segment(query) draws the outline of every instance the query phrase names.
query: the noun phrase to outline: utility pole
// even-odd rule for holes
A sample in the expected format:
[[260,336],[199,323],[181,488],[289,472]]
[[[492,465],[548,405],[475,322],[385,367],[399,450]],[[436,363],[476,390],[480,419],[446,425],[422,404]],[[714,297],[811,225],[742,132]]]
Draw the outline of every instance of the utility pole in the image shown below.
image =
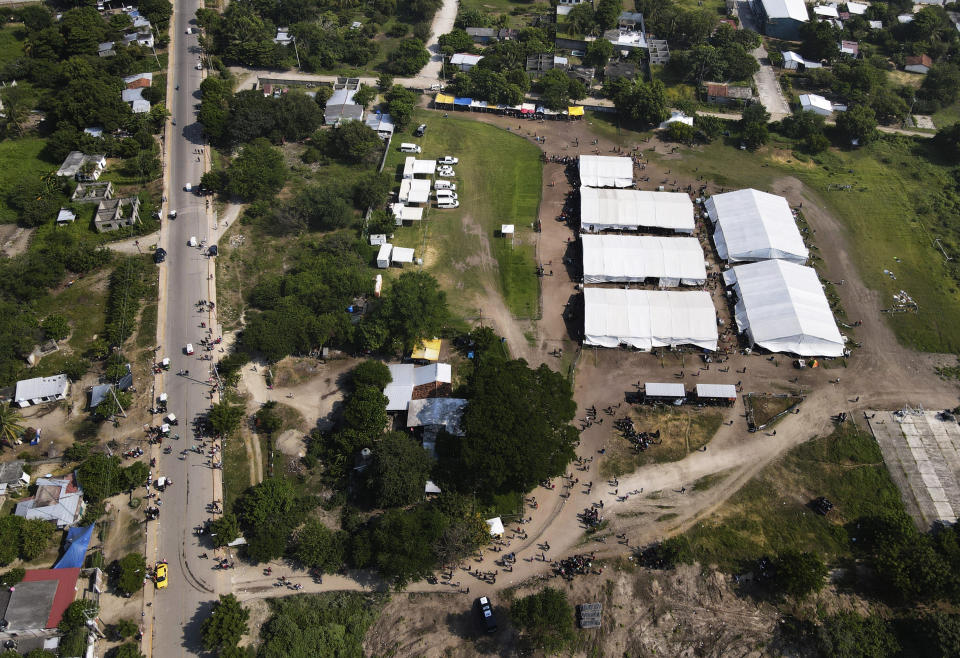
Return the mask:
[[297,60],[297,64],[299,70],[301,67],[300,61],[299,58],[298,50],[295,37],[291,37],[292,40],[295,48],[295,53]]
[[115,387],[111,386],[109,390],[119,409],[120,409],[121,415],[125,418],[127,418],[127,415],[124,410],[115,393]]

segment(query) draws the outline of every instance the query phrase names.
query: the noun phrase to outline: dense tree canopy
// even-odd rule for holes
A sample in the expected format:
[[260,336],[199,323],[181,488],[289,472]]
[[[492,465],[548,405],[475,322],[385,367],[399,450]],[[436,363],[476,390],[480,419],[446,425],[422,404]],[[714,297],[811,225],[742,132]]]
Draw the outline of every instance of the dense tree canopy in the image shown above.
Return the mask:
[[437,335],[447,321],[448,311],[445,293],[432,276],[421,270],[403,273],[393,282],[375,307],[364,320],[367,330],[363,336],[369,349],[387,349],[394,352],[409,351],[422,341]]
[[619,78],[607,84],[605,89],[609,97],[613,100],[619,114],[624,118],[635,121],[647,126],[657,125],[668,117],[665,86],[662,81],[655,79],[648,83],[641,80],[630,80],[626,78]]
[[555,588],[546,588],[536,593],[531,594],[514,601],[510,609],[511,619],[521,632],[522,642],[530,648],[542,650],[550,654],[557,654],[572,643],[575,637],[573,608],[567,600],[566,593]]
[[267,198],[279,192],[286,180],[287,170],[282,154],[264,139],[256,139],[244,147],[231,164],[227,172],[228,176],[227,190],[229,194],[245,200]]
[[380,508],[404,506],[421,500],[424,495],[424,488],[432,466],[432,459],[419,443],[406,434],[399,432],[391,432],[382,436],[373,448],[373,458],[367,478],[368,485],[373,495],[374,504]]
[[204,648],[209,651],[222,651],[227,648],[236,646],[241,638],[248,631],[249,610],[245,609],[237,598],[231,593],[226,595],[220,595],[219,600],[214,603],[212,611],[204,620],[201,627],[201,635]]

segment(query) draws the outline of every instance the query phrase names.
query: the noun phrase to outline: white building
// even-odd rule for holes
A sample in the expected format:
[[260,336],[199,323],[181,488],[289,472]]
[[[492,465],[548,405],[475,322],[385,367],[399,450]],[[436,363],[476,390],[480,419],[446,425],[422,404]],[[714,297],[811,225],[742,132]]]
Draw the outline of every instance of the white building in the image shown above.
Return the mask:
[[438,392],[452,383],[452,369],[449,363],[433,363],[428,365],[418,367],[412,364],[394,364],[388,365],[393,380],[384,390],[384,394],[388,399],[387,411],[406,411],[411,400],[432,397]]
[[833,112],[833,104],[825,98],[816,94],[801,94],[799,97],[802,111],[811,111],[822,116],[831,116]]
[[404,179],[412,179],[417,177],[430,176],[435,176],[437,164],[435,160],[422,160],[418,159],[413,156],[406,156],[402,177]]
[[785,198],[752,189],[743,189],[710,197],[705,204],[711,220],[715,226],[714,239],[719,257],[730,262],[745,262],[772,259],[782,259],[804,264],[809,254],[798,229],[792,212]]
[[718,337],[716,313],[709,293],[702,291],[664,291],[594,288],[584,288],[585,306],[584,344],[614,348],[624,344],[644,351],[657,347],[670,347],[689,344],[711,351],[716,350]]
[[476,55],[465,53],[457,53],[452,55],[449,63],[454,66],[458,67],[461,71],[466,72],[470,71],[479,61],[483,59],[483,55]]
[[736,295],[735,318],[739,331],[746,334],[751,343],[770,351],[796,354],[802,356],[841,356],[844,351],[844,341],[838,329],[820,280],[812,268],[780,260],[772,260],[736,266],[724,273],[725,282],[732,287]]
[[431,189],[429,180],[425,179],[402,179],[399,195],[399,201],[408,204],[424,204],[429,202]]
[[665,192],[617,189],[599,189],[588,187],[580,187],[581,216],[581,231],[592,233],[607,230],[640,230],[641,227],[666,229],[681,233],[691,234],[695,228],[694,208],[688,194]]
[[13,401],[17,406],[22,408],[37,404],[65,399],[69,395],[70,387],[70,382],[65,373],[48,377],[38,377],[17,382]]
[[691,237],[626,236],[620,235],[591,235],[585,234],[581,236],[583,252],[583,279],[586,284],[610,282],[643,282],[648,279],[656,279],[660,288],[682,285],[703,285],[706,280],[706,269],[703,251],[697,238]]

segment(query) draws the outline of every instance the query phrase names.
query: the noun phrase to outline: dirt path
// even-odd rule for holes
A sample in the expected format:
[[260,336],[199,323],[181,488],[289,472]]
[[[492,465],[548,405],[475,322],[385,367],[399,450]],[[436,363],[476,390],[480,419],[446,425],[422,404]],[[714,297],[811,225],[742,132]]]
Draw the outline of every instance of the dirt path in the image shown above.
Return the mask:
[[151,245],[155,245],[159,243],[160,233],[158,231],[146,235],[138,236],[123,240],[106,243],[106,246],[111,250],[120,253],[132,254],[148,252]]

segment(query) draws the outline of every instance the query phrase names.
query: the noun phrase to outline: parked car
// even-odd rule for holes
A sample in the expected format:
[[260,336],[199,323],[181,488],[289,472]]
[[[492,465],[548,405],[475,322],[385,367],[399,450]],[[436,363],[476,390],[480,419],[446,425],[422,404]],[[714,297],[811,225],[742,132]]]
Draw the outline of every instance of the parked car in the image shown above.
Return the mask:
[[421,153],[422,149],[419,145],[410,143],[401,143],[399,147],[399,152],[410,153]]
[[451,168],[441,168],[437,170],[437,175],[444,178],[451,178],[455,177],[455,171]]
[[191,343],[187,343],[185,347],[185,354],[189,355],[193,355],[194,353],[194,349]]
[[164,262],[167,254],[166,250],[158,247],[154,253],[154,262],[157,264]]
[[202,70],[203,68],[203,64],[198,62],[195,66],[195,69],[198,70]]
[[455,209],[459,207],[459,200],[446,200],[442,199],[438,201],[437,207],[440,209]]
[[172,219],[176,219],[177,215],[177,211],[175,210],[170,210],[168,214],[169,218]]
[[435,195],[438,200],[442,202],[442,200],[446,199],[453,200],[458,200],[458,196],[455,192],[448,190],[438,190]]
[[438,165],[456,165],[459,161],[457,157],[449,156],[444,156],[437,160]]
[[457,188],[457,184],[451,181],[441,180],[436,180],[434,184],[435,190],[451,190],[455,191]]
[[168,566],[166,562],[160,562],[156,565],[155,574],[155,581],[157,589],[162,589],[168,587]]
[[497,624],[492,609],[492,605],[488,597],[483,596],[476,599],[474,606],[480,621],[481,625],[485,632],[492,633],[497,630]]
[[427,124],[420,124],[414,132],[414,136],[419,137],[423,137],[425,133],[427,128]]

